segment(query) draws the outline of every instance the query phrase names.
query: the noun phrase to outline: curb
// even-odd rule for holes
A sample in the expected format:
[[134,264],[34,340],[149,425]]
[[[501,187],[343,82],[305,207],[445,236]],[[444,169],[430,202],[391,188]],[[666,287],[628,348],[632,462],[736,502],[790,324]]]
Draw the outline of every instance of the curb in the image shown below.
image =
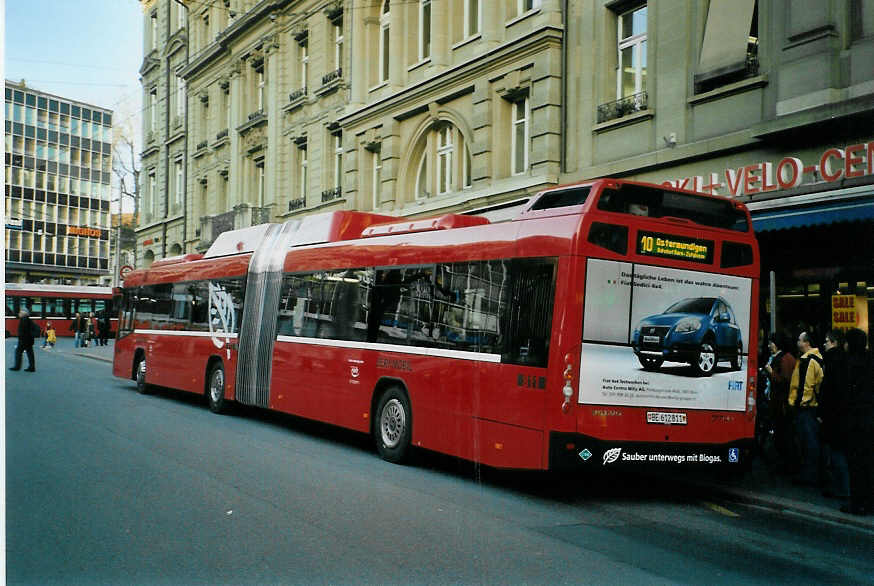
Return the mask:
[[820,519],[839,524],[851,526],[868,531],[874,531],[874,521],[866,521],[867,517],[861,517],[857,518],[851,515],[818,507],[814,508],[800,502],[769,495],[765,495],[742,489],[733,489],[728,487],[697,483],[693,483],[697,487],[708,490],[727,501],[764,507],[777,511],[783,511]]

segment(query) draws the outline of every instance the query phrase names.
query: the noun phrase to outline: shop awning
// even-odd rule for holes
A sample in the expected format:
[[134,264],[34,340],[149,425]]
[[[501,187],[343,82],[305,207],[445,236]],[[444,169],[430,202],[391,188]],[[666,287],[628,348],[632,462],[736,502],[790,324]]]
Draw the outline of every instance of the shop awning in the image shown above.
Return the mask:
[[754,213],[752,217],[754,231],[758,232],[821,225],[826,225],[838,222],[847,222],[867,220],[874,220],[874,200],[867,200],[861,201],[854,201],[827,204],[800,208],[787,208],[776,210],[770,210]]

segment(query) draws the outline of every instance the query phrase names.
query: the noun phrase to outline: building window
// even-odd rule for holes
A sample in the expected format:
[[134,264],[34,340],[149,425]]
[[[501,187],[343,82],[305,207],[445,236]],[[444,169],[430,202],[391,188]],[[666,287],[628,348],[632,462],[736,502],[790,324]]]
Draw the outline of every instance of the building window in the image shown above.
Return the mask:
[[511,171],[513,175],[523,174],[528,171],[529,157],[530,129],[530,111],[529,98],[527,96],[512,103],[512,125],[511,146],[512,166]]
[[420,61],[430,58],[431,44],[431,0],[419,0],[419,31],[418,57]]
[[438,170],[438,195],[442,195],[447,193],[451,190],[452,182],[452,155],[454,150],[450,128],[451,127],[445,126],[438,130],[438,144],[437,148]]
[[158,18],[156,10],[150,16],[150,50],[156,50],[158,45]]
[[464,29],[466,37],[471,37],[481,33],[481,4],[480,0],[464,0]]
[[185,80],[180,77],[176,77],[176,110],[177,116],[182,117],[185,115],[186,107],[186,103]]
[[334,34],[334,70],[341,70],[342,66],[342,52],[344,36],[343,35],[343,21],[341,20],[333,24]]
[[266,79],[263,62],[260,66],[256,67],[256,94],[258,110],[264,113],[265,105],[265,97]]
[[520,15],[533,10],[540,8],[541,0],[517,0],[517,11]]
[[175,170],[175,186],[174,201],[176,208],[181,207],[182,203],[185,186],[184,185],[184,168],[183,161],[181,158],[176,160],[174,164]]
[[156,212],[156,202],[157,198],[156,181],[156,173],[154,169],[148,173],[148,190],[149,204],[148,208],[150,219],[155,217]]
[[850,0],[850,27],[851,39],[855,41],[867,37],[874,36],[874,4],[869,0]]
[[342,132],[339,131],[332,134],[333,150],[333,173],[334,187],[338,188],[342,188],[343,162]]
[[390,36],[390,0],[384,0],[380,18],[379,60],[380,73],[379,78],[379,83],[386,82],[389,78],[390,46],[389,42]]
[[617,99],[625,98],[646,91],[646,84],[647,10],[647,6],[643,5],[620,15],[618,19],[618,34]]
[[431,128],[420,140],[416,148],[412,150],[415,163],[415,183],[410,186],[417,199],[426,199],[433,194],[444,195],[470,186],[470,151],[463,135],[458,128],[446,121],[440,121]]
[[302,142],[298,147],[298,194],[299,198],[306,199],[308,187],[308,161],[307,146],[306,142]]
[[153,87],[150,91],[149,96],[149,105],[150,127],[150,131],[154,133],[157,131],[157,120],[158,116],[157,107],[157,87]]
[[205,12],[202,17],[203,44],[204,46],[208,44],[211,39],[210,24],[210,20],[209,13]]
[[381,153],[379,148],[372,153],[372,208],[374,211],[379,210],[381,203],[381,189],[382,183],[381,179],[382,167]]
[[309,61],[308,42],[304,42],[299,45],[300,65],[300,89],[306,89],[308,86],[308,67]]
[[263,158],[255,160],[257,186],[256,184],[256,191],[258,195],[258,206],[263,207],[265,200],[266,190],[265,177],[265,162]]
[[758,4],[756,0],[710,0],[697,71],[694,79],[696,93],[706,92],[717,88],[758,74],[759,65],[758,56]]

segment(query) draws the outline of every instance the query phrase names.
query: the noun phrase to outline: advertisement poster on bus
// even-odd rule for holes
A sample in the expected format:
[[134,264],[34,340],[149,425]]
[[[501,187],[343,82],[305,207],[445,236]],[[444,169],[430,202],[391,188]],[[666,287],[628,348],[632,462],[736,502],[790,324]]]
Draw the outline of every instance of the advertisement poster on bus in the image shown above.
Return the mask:
[[749,347],[752,282],[748,278],[624,262],[590,259],[587,264],[579,404],[618,405],[678,409],[744,410],[746,405],[744,380]]

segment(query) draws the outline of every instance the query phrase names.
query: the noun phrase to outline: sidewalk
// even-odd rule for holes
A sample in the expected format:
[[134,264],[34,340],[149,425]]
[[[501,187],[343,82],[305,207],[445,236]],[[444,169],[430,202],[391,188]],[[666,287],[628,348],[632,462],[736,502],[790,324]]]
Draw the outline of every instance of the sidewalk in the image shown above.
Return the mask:
[[841,513],[840,506],[846,502],[842,499],[824,497],[818,487],[793,485],[791,476],[776,473],[775,464],[758,457],[753,461],[751,470],[741,478],[721,478],[711,475],[701,479],[686,479],[690,484],[698,486],[728,501],[759,506],[779,511],[817,518],[827,521],[874,531],[874,515],[860,516]]
[[113,359],[114,345],[115,339],[109,339],[106,346],[98,346],[92,341],[88,347],[74,348],[74,340],[72,337],[59,337],[54,348],[50,350],[41,348],[43,339],[37,340],[34,347],[35,352],[55,352],[63,354],[70,354],[98,360],[103,362],[112,363]]
[[[792,485],[790,476],[777,474],[773,463],[766,462],[761,458],[755,458],[750,471],[741,478],[727,478],[714,474],[685,477],[683,481],[694,486],[699,486],[711,494],[715,494],[727,501],[738,502],[801,515],[818,518],[823,520],[874,531],[874,515],[862,516],[851,515],[840,512],[842,500],[824,497],[818,488]],[[114,340],[110,339],[107,346],[97,346],[93,344],[86,348],[74,348],[73,338],[60,338],[53,352],[79,356],[108,363],[113,361]],[[38,341],[34,351],[45,352],[39,347],[42,341]]]

